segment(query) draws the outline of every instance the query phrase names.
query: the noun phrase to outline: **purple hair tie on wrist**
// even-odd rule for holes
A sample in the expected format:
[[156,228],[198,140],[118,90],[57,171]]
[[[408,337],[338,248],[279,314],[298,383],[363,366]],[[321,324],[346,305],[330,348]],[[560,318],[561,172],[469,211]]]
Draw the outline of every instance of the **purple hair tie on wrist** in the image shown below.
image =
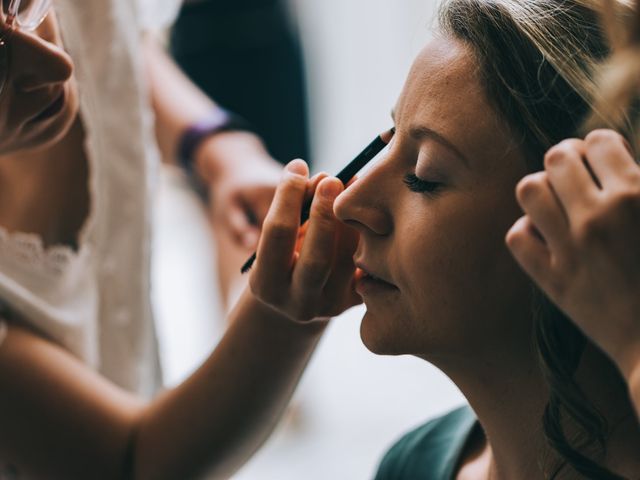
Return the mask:
[[254,131],[250,124],[243,118],[220,107],[215,107],[206,117],[188,127],[183,133],[180,139],[178,147],[178,160],[180,164],[191,177],[195,171],[193,167],[195,152],[202,142],[207,138],[218,133],[232,131]]

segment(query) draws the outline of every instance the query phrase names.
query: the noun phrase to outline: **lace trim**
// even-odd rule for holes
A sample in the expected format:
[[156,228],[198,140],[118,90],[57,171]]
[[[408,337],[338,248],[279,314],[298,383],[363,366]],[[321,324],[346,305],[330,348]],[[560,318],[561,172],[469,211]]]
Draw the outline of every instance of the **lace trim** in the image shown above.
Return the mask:
[[56,245],[49,247],[44,247],[42,239],[39,235],[20,232],[8,232],[5,228],[0,226],[0,249],[14,259],[24,264],[30,269],[39,268],[43,268],[48,272],[55,274],[59,274],[63,273],[68,265],[77,257],[77,253],[71,247],[60,245]]
[[[94,113],[98,110],[89,100],[96,97],[91,95],[85,96],[80,92],[81,97],[79,114],[82,121],[85,135],[84,142],[84,148],[89,171],[87,182],[87,186],[89,194],[89,210],[78,234],[78,250],[66,245],[56,245],[45,247],[42,239],[38,234],[19,232],[10,232],[0,225],[0,250],[14,260],[19,262],[31,271],[44,273],[49,275],[58,276],[64,273],[72,262],[82,255],[95,228],[97,203],[97,181],[98,169],[95,163],[97,158],[95,140],[90,123],[95,122]],[[77,33],[77,29],[73,28],[72,36],[77,40],[81,38]],[[56,9],[64,10],[63,5],[56,5]],[[76,65],[76,70],[80,70],[81,65]]]
[[97,196],[96,187],[98,170],[95,164],[96,153],[91,129],[85,118],[89,117],[95,110],[92,106],[85,109],[85,102],[81,102],[79,115],[83,125],[85,137],[83,146],[88,166],[87,186],[89,197],[89,211],[77,235],[78,243],[77,249],[64,245],[53,245],[46,248],[42,239],[38,234],[21,232],[10,232],[0,225],[0,251],[5,252],[9,257],[25,266],[32,272],[44,270],[45,275],[61,276],[73,261],[80,256],[87,246],[89,236],[94,229],[96,212]]

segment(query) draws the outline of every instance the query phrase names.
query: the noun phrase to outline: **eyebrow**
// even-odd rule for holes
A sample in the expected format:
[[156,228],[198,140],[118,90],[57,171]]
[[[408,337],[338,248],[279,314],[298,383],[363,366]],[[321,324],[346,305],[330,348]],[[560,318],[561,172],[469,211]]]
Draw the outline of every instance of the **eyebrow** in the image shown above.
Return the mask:
[[[420,141],[426,139],[431,139],[437,142],[449,150],[468,168],[470,168],[470,164],[468,160],[457,147],[438,132],[425,126],[411,126],[409,132],[410,136],[416,140]],[[391,110],[391,116],[395,124],[395,110]]]

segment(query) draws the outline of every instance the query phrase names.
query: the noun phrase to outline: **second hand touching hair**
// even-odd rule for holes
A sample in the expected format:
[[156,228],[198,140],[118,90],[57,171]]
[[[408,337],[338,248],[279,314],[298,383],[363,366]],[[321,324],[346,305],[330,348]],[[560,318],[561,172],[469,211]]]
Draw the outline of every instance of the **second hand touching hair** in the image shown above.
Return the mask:
[[637,414],[640,419],[640,320],[640,257],[637,253],[640,236],[637,220],[640,216],[640,169],[638,165],[640,78],[640,4],[627,0],[602,0],[599,5],[600,18],[610,49],[610,55],[593,68],[594,85],[590,112],[580,130],[586,138],[565,140],[548,151],[545,158],[545,171],[525,178],[518,187],[518,198],[526,214],[509,233],[508,242],[517,260],[552,300],[598,345],[612,358],[624,376]]
[[[446,32],[470,45],[479,60],[484,85],[493,103],[509,123],[527,152],[530,172],[544,171],[543,157],[552,146],[579,133],[583,123],[590,113],[599,109],[598,94],[600,87],[594,72],[610,56],[611,48],[604,32],[588,25],[598,25],[602,3],[587,0],[559,1],[500,0],[491,2],[478,0],[447,0],[441,12],[441,24]],[[549,389],[549,397],[543,419],[544,432],[548,443],[562,460],[549,474],[549,479],[559,478],[568,466],[587,478],[610,479],[621,478],[602,466],[594,457],[602,457],[611,428],[579,385],[576,376],[589,340],[580,329],[541,293],[537,304],[538,319],[535,323],[535,344]],[[617,1],[616,17],[634,18],[635,13],[629,2]],[[625,391],[625,380],[619,375],[612,382],[612,390]],[[568,421],[576,428],[569,433],[566,428]],[[531,72],[535,72],[536,80],[531,80]],[[586,451],[599,452],[591,456]]]

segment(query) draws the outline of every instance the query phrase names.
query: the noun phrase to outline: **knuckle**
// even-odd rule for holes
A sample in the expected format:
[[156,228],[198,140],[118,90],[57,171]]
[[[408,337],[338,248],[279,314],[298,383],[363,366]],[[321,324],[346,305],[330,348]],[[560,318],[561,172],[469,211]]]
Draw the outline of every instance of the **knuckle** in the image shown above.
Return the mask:
[[325,206],[319,207],[313,210],[311,217],[311,220],[315,225],[317,227],[324,231],[331,231],[335,229],[336,219],[331,208],[328,208]]
[[550,150],[557,149],[563,152],[568,153],[576,152],[580,151],[581,147],[584,142],[581,140],[574,138],[569,138],[564,140],[563,140],[556,145]]
[[618,133],[612,130],[608,129],[598,129],[591,132],[585,137],[585,141],[588,147],[592,147],[598,145],[618,143],[623,144],[624,140],[622,136]]
[[523,244],[526,238],[525,231],[521,228],[513,228],[506,233],[505,241],[507,246],[513,253],[517,255],[520,251]]
[[547,151],[544,158],[544,164],[545,168],[552,168],[571,160],[579,150],[580,144],[578,140],[574,139],[567,139],[556,145]]
[[523,216],[518,219],[511,227],[508,231],[505,237],[505,242],[510,246],[515,243],[518,243],[523,237],[526,230],[527,216]]
[[265,225],[264,232],[265,236],[275,241],[287,240],[296,234],[299,227],[297,224],[289,223],[279,219],[279,220],[270,221]]
[[321,287],[329,268],[328,263],[320,259],[314,258],[306,261],[299,274],[300,283],[305,287]]
[[334,219],[333,202],[322,197],[318,195],[314,198],[313,207],[312,214],[313,214],[319,217],[324,217],[328,219]]
[[305,191],[307,186],[308,179],[301,175],[290,173],[286,173],[281,183],[280,188],[289,191]]
[[543,171],[538,173],[526,176],[518,184],[516,190],[516,196],[521,203],[528,203],[537,197],[540,193],[546,181],[546,175]]

